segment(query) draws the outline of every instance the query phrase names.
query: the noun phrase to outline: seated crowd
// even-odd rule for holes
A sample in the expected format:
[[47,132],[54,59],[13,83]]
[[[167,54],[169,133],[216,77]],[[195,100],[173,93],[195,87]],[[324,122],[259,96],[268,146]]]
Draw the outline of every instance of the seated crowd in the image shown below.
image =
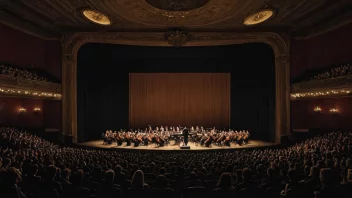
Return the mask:
[[311,78],[311,81],[317,80],[330,79],[334,78],[343,77],[348,75],[352,75],[352,66],[351,64],[347,64],[345,65],[341,65],[337,67],[332,68],[327,71],[321,73]]
[[34,72],[28,71],[26,69],[22,69],[4,65],[0,65],[0,74],[9,76],[13,77],[20,78],[27,80],[44,81],[48,81],[48,79]]
[[51,146],[53,146],[53,144],[35,135],[28,133],[27,131],[18,129],[14,127],[0,127],[0,145],[12,148],[43,148]]
[[76,148],[25,149],[13,150],[4,147],[0,148],[0,197],[93,197],[203,197],[225,196],[230,197],[315,197],[319,198],[328,197],[352,197],[352,164],[351,153],[352,133],[333,132],[328,134],[313,138],[286,148],[249,150],[185,152],[149,151],[119,151],[91,150]]

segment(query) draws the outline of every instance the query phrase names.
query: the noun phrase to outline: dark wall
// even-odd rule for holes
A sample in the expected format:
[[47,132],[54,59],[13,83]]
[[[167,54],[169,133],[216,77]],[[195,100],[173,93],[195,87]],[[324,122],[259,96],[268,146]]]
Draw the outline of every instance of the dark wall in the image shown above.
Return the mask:
[[[306,128],[318,129],[321,131],[330,131],[334,129],[339,129],[352,130],[352,124],[351,120],[352,116],[352,102],[351,98],[327,98],[325,99],[308,100],[300,101],[296,101],[291,103],[292,110],[291,114],[296,116],[295,119],[292,119],[292,125],[297,129],[308,129]],[[314,112],[314,108],[318,106],[323,110],[320,113]],[[332,114],[329,110],[333,108],[338,109],[338,113]],[[300,116],[305,118],[300,119]]]
[[314,70],[341,63],[348,63],[352,62],[351,50],[352,42],[351,36],[352,34],[352,24],[347,25],[322,35],[305,40],[291,40],[291,79],[294,79],[302,75],[306,72],[310,70]]
[[[38,113],[33,111],[36,107],[43,109],[43,100],[31,99],[19,98],[15,98],[0,96],[0,124],[7,125],[13,125],[21,127],[26,127],[41,128],[43,125],[43,111],[39,112]],[[20,114],[19,111],[20,108],[24,108],[27,110],[26,113]]]
[[[292,40],[291,47],[291,81],[306,73],[307,71],[312,70],[322,69],[328,66],[343,63],[352,63],[351,49],[352,43],[351,34],[352,36],[352,24],[350,24],[335,30],[307,40]],[[350,120],[352,115],[352,109],[349,104],[352,104],[352,98],[346,98],[340,99],[315,100],[304,100],[291,102],[291,129],[304,128],[306,129],[311,128],[318,128],[325,129],[336,128],[336,127],[348,130],[352,129]],[[340,108],[341,112],[338,117],[331,117],[329,113],[320,115],[318,116],[312,112],[315,105],[321,105],[325,108],[329,108],[332,106],[336,106]]]
[[101,44],[87,44],[80,49],[78,57],[78,135],[80,141],[100,138],[100,134],[108,129],[117,130],[128,127],[129,101],[129,85],[129,73],[136,72],[149,72],[153,73],[166,72],[227,72],[231,73],[231,129],[247,129],[257,138],[268,140],[272,140],[274,128],[274,92],[275,86],[274,79],[274,57],[272,49],[266,44],[254,44],[208,47],[187,47],[183,48],[155,47],[145,47]]
[[[21,32],[0,24],[0,63],[6,63],[25,68],[33,68],[43,69],[56,78],[61,80],[61,46],[60,41],[47,41]],[[0,107],[1,122],[9,122],[14,125],[18,125],[24,127],[31,127],[52,128],[61,129],[61,102],[48,100],[34,100],[14,98],[5,98],[1,97],[0,105],[6,105],[6,108],[2,109]],[[17,110],[19,104],[32,108],[34,103],[40,104],[43,110],[40,116],[31,114],[27,114],[26,116],[19,119],[18,114],[13,112]],[[45,118],[43,120],[43,114]]]

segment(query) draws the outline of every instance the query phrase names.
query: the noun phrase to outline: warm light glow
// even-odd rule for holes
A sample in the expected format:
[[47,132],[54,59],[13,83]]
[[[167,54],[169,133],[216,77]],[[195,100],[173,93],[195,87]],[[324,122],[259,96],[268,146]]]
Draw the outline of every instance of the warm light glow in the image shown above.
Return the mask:
[[337,113],[338,111],[338,109],[334,108],[330,109],[330,112],[333,113]]
[[95,10],[84,10],[82,13],[84,17],[92,22],[93,22],[97,24],[104,25],[111,25],[111,21],[110,20],[107,16],[100,12]]
[[19,90],[7,88],[1,88],[0,86],[0,93],[11,95],[22,95],[26,96],[26,95],[35,97],[48,98],[61,99],[62,95],[60,94],[44,92],[38,92],[22,90]]
[[26,109],[25,108],[21,108],[20,107],[19,112],[22,113],[26,112]]
[[35,110],[33,111],[38,112],[42,110],[38,107],[37,107],[33,109]]
[[263,9],[265,10],[261,10],[253,14],[252,14],[245,19],[244,22],[245,25],[255,25],[263,22],[268,20],[269,19],[274,15],[274,11],[270,9]]
[[323,110],[318,106],[314,108],[314,111],[317,112],[321,112]]
[[348,95],[352,93],[352,90],[349,90],[343,89],[341,90],[337,90],[323,91],[311,92],[299,93],[295,93],[291,94],[291,98],[293,99],[300,98],[311,97],[326,96],[343,95]]

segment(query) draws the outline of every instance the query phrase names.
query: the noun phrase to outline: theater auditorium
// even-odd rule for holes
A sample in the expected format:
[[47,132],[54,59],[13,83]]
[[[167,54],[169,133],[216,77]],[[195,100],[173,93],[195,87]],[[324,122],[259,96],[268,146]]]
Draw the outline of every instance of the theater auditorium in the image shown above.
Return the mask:
[[113,198],[122,197],[162,197],[183,198],[224,196],[233,197],[264,197],[343,198],[352,197],[352,58],[351,54],[352,38],[352,2],[345,0],[332,1],[310,0],[110,0],[41,0],[0,0],[0,198],[83,197]]

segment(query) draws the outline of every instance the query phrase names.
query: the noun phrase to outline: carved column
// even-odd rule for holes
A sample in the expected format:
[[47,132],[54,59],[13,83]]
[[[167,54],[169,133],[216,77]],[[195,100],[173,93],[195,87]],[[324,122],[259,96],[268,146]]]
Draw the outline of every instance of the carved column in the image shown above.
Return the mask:
[[278,54],[275,59],[276,71],[276,100],[276,118],[275,141],[276,143],[280,143],[281,136],[286,136],[290,134],[290,77],[290,72],[289,55],[283,54]]
[[62,57],[62,110],[62,114],[63,118],[62,119],[63,125],[62,129],[63,131],[63,135],[67,138],[72,138],[72,142],[75,143],[77,142],[77,118],[76,113],[77,109],[76,92],[76,64],[77,66],[76,57],[72,54],[63,54]]

